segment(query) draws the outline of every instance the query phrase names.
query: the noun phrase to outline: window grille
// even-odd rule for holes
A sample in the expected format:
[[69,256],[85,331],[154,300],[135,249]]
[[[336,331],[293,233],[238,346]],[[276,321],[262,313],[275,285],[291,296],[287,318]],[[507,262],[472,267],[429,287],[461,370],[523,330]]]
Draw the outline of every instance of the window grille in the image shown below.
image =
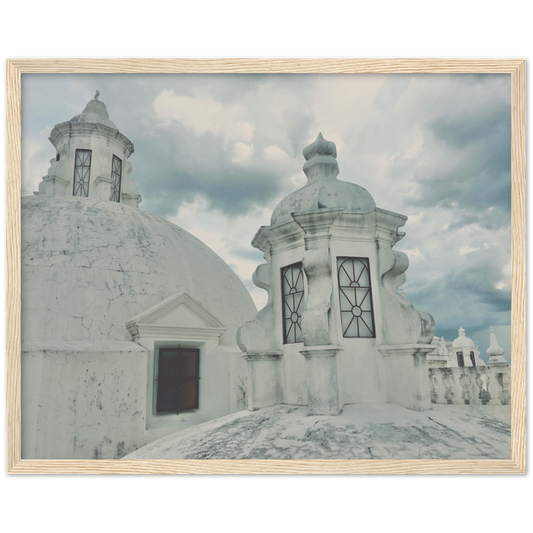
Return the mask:
[[122,167],[122,160],[113,154],[112,167],[112,171],[111,175],[113,182],[111,186],[110,201],[116,202],[120,202],[121,181]]
[[301,314],[303,309],[304,285],[304,277],[301,262],[283,268],[281,269],[282,286],[283,326],[284,344],[303,342],[301,322]]
[[73,187],[73,196],[88,197],[89,193],[90,171],[91,165],[92,151],[90,150],[76,149]]
[[357,338],[362,337],[375,338],[375,330],[369,264],[368,258],[361,258],[339,257],[337,261],[339,296],[343,336],[349,338]]

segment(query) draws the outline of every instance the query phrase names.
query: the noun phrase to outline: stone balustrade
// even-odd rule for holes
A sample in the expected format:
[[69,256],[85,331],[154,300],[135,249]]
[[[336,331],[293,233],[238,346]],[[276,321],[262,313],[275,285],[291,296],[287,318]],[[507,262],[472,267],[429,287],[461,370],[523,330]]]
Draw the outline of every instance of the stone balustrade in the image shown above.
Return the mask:
[[509,365],[497,365],[499,366],[473,367],[429,368],[431,402],[439,404],[504,405],[510,404],[511,373]]

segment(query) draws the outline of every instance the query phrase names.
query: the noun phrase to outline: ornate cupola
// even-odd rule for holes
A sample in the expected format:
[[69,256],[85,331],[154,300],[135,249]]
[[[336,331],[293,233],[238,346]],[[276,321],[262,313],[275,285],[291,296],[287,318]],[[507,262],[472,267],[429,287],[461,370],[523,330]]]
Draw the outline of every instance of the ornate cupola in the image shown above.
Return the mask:
[[503,356],[505,352],[503,348],[499,344],[493,327],[491,325],[490,330],[490,345],[487,351],[489,358],[487,365],[490,366],[506,366],[509,364]]
[[96,91],[95,97],[86,106],[82,113],[75,116],[69,121],[58,124],[53,128],[49,139],[56,149],[56,157],[51,160],[47,175],[43,177],[36,195],[74,196],[96,198],[108,201],[119,202],[137,208],[142,199],[136,184],[130,176],[133,167],[127,160],[134,151],[133,143],[122,134],[110,119],[105,104],[99,100],[99,91]]
[[451,351],[451,357],[448,366],[453,367],[468,367],[485,366],[485,362],[479,357],[480,353],[477,346],[475,345],[473,340],[466,336],[464,328],[460,327],[458,331],[458,337],[453,341]]
[[310,414],[339,414],[343,405],[368,402],[388,402],[419,410],[430,408],[426,353],[433,351],[434,320],[428,313],[418,312],[398,289],[404,282],[408,263],[408,256],[391,248],[405,235],[398,229],[406,223],[407,217],[377,208],[370,193],[358,185],[336,179],[339,173],[336,146],[319,134],[316,140],[302,151],[306,161],[303,168],[308,180],[306,185],[282,200],[274,210],[270,225],[260,227],[251,244],[264,252],[266,262],[257,268],[252,281],[269,293],[269,301],[254,320],[243,325],[238,332],[238,342],[248,362],[249,378],[248,400],[250,410],[278,403],[307,405]]

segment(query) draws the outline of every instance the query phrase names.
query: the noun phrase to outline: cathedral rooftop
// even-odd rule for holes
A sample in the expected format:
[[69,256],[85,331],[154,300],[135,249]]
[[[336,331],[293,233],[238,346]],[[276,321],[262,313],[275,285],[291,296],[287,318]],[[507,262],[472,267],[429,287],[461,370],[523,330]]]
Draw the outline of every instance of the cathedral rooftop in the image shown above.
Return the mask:
[[491,459],[510,459],[511,441],[510,406],[434,405],[430,411],[418,412],[389,404],[346,405],[340,417],[307,416],[307,407],[279,405],[252,412],[246,411],[226,416],[173,434],[151,443],[128,455],[123,459],[158,459],[163,460],[186,459],[269,459],[280,460],[331,459],[438,459],[442,460]]
[[95,97],[90,101],[89,101],[81,114],[76,115],[70,119],[69,123],[83,123],[102,124],[118,131],[117,126],[110,119],[105,104],[99,100],[99,91],[96,91]]

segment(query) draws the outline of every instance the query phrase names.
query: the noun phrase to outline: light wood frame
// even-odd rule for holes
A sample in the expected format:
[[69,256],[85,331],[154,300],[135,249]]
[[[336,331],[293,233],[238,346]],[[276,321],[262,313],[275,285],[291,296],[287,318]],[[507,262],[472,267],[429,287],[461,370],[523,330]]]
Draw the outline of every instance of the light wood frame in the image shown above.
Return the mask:
[[[84,473],[89,474],[171,474],[175,473],[202,474],[352,474],[499,474],[526,473],[526,301],[526,87],[525,60],[521,59],[130,59],[10,59],[6,65],[7,97],[7,469],[9,473],[46,474]],[[21,73],[233,73],[511,73],[512,84],[512,460],[349,460],[178,460],[21,460],[21,302],[20,253],[21,141]]]

